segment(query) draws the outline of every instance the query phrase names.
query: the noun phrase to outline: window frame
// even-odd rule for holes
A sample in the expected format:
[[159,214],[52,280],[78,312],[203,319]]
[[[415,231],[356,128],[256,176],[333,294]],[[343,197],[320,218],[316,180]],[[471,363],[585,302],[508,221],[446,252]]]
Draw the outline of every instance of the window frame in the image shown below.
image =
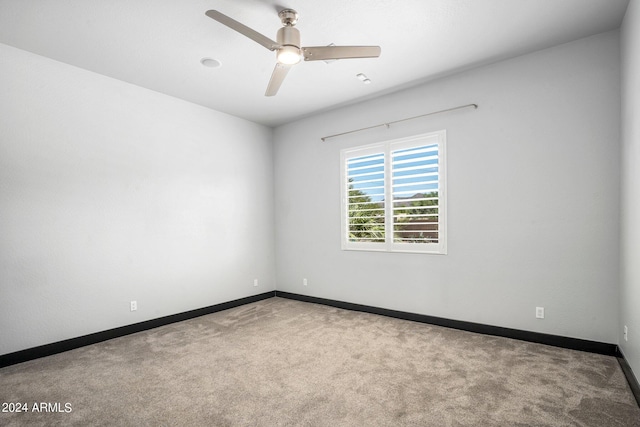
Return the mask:
[[[432,132],[360,146],[342,149],[340,154],[341,234],[341,249],[343,250],[437,254],[447,254],[447,199],[446,176],[447,165],[446,156],[446,130]],[[393,199],[392,195],[393,187],[392,153],[396,151],[438,144],[438,243],[411,243],[394,241]],[[349,204],[348,200],[349,186],[347,164],[348,160],[375,154],[384,154],[384,182],[385,218],[384,222],[385,242],[357,242],[349,241]]]

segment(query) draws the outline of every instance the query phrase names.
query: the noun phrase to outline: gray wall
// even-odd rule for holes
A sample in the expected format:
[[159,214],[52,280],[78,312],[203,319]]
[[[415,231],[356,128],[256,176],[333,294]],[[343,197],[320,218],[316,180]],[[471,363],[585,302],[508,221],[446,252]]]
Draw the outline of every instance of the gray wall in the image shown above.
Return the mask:
[[[273,221],[272,129],[0,44],[0,291],[0,355],[10,352],[227,301],[275,289]],[[138,300],[138,312],[129,312],[129,300]],[[259,278],[259,287],[253,287],[253,278]]]
[[[637,377],[640,373],[640,263],[639,259],[640,249],[640,3],[636,0],[631,0],[624,21],[621,33],[622,59],[622,92],[623,96],[622,119],[622,170],[621,273],[620,310],[620,329],[619,344]],[[625,324],[628,328],[628,341],[623,340],[622,331]]]
[[[619,32],[613,31],[466,72],[382,97],[325,113],[275,128],[275,157],[277,290],[449,318],[612,343],[618,342],[619,218],[620,114],[620,83]],[[448,131],[448,255],[431,255],[340,251],[339,151],[344,147],[441,129]],[[473,102],[481,108],[455,112],[321,142],[323,136]],[[546,319],[535,319],[535,306],[545,306]]]

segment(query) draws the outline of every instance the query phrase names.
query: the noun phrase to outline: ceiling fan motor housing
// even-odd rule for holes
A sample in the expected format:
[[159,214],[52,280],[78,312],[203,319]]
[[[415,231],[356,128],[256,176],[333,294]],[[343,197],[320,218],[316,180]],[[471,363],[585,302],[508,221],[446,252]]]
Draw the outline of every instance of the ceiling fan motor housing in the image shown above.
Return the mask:
[[285,46],[295,46],[296,48],[300,48],[300,33],[298,29],[291,26],[286,26],[279,29],[277,33],[277,41],[280,45]]
[[293,46],[299,49],[300,47],[300,33],[294,26],[296,25],[298,18],[298,13],[292,9],[284,9],[279,12],[279,16],[284,26],[277,31],[277,42],[283,46]]
[[277,37],[277,41],[281,46],[276,53],[276,57],[279,63],[287,65],[294,65],[301,61],[302,57],[302,53],[300,47],[300,34],[298,30],[292,26],[284,26],[278,30]]

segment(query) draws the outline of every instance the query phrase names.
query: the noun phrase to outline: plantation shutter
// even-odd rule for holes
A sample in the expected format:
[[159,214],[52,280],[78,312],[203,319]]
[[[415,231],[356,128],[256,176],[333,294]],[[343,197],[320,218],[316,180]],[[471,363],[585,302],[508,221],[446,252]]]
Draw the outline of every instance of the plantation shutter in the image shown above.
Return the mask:
[[384,196],[385,192],[384,153],[379,153],[351,158],[347,160],[348,200],[348,241],[353,242],[385,242],[385,205]]
[[438,143],[394,150],[391,155],[393,214],[393,242],[398,243],[439,243],[439,166]]

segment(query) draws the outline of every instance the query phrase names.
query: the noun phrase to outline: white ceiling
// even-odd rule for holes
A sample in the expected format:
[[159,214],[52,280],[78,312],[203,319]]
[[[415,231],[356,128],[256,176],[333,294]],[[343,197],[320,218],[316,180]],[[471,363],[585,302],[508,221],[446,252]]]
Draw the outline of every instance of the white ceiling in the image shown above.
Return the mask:
[[[274,126],[317,111],[375,96],[468,68],[534,51],[619,27],[629,0],[323,0],[190,0],[0,0],[0,42],[66,63],[263,124]],[[216,9],[273,39],[281,25],[276,12],[284,8],[294,8],[300,16],[297,26],[301,33],[302,45],[378,45],[382,47],[381,58],[299,63],[292,69],[275,97],[265,97],[264,93],[275,63],[275,54],[249,39],[205,16],[205,10]],[[215,69],[202,66],[199,62],[204,56],[222,61],[222,67]],[[373,81],[365,86],[355,76],[362,71]]]

